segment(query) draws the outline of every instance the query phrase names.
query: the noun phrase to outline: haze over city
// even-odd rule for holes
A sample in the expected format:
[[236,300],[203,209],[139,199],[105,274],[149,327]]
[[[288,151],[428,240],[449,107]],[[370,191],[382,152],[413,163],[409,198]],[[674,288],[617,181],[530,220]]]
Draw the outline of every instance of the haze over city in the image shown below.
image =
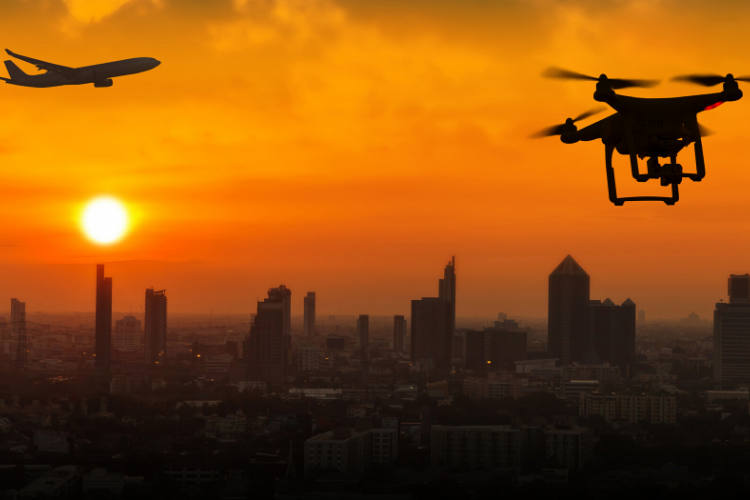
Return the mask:
[[[13,97],[3,100],[0,148],[4,169],[3,231],[0,237],[0,296],[23,296],[33,311],[92,311],[91,268],[106,261],[115,281],[114,310],[135,309],[146,285],[169,289],[173,311],[247,313],[268,287],[284,283],[294,290],[316,290],[324,314],[405,314],[410,300],[425,293],[433,269],[455,254],[461,271],[458,317],[492,317],[500,308],[518,316],[545,317],[546,276],[566,254],[573,254],[592,276],[592,294],[621,301],[629,296],[652,317],[679,319],[694,311],[707,318],[715,302],[726,297],[725,276],[748,271],[745,193],[743,102],[703,113],[701,122],[718,133],[704,141],[708,174],[703,183],[682,185],[685,202],[669,208],[637,203],[619,209],[607,203],[600,145],[563,149],[559,142],[526,140],[532,131],[590,108],[591,88],[578,82],[562,83],[538,78],[550,63],[589,72],[662,79],[660,88],[632,90],[631,95],[665,97],[685,93],[690,87],[666,79],[689,70],[742,72],[747,43],[740,27],[749,10],[743,2],[727,2],[718,10],[701,3],[632,1],[605,5],[595,2],[392,2],[114,1],[11,1],[0,4],[0,26],[6,48],[63,65],[78,66],[145,55],[164,62],[157,70],[117,80],[112,90],[71,87],[49,89],[2,88]],[[80,233],[81,210],[89,200],[107,193],[124,202],[132,220],[127,234],[113,246],[94,245]],[[622,167],[617,176],[623,193],[658,193],[660,188],[629,182]],[[670,43],[692,29],[702,37],[686,61],[683,45]]]

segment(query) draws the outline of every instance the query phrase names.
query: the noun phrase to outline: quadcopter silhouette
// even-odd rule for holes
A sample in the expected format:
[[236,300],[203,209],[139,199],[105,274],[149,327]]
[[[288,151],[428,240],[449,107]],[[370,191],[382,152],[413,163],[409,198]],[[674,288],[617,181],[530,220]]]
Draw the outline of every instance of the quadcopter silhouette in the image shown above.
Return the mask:
[[[723,91],[717,93],[665,98],[641,98],[617,94],[615,90],[637,87],[648,88],[658,85],[659,81],[609,78],[604,74],[596,77],[557,68],[549,68],[541,76],[551,78],[596,81],[596,90],[593,96],[594,100],[608,105],[617,112],[580,130],[574,124],[607,108],[599,108],[583,113],[575,118],[568,118],[565,123],[544,129],[531,137],[560,136],[561,141],[566,144],[601,139],[604,145],[609,198],[614,205],[621,206],[628,201],[662,201],[668,205],[674,205],[679,199],[679,185],[684,177],[699,183],[705,176],[705,165],[701,138],[710,133],[697,122],[697,113],[717,108],[724,103],[741,99],[743,94],[738,85],[737,81],[750,82],[750,76],[736,78],[731,75],[691,75],[679,76],[672,79],[709,87],[723,83]],[[650,196],[618,197],[616,188],[612,158],[615,150],[622,155],[629,155],[632,177],[639,182],[645,182],[651,179],[659,179],[662,186],[671,186],[672,195],[668,197]],[[677,154],[691,143],[695,146],[696,173],[683,173],[683,167],[677,163]],[[638,158],[647,158],[647,173],[640,173]],[[658,158],[669,158],[669,163],[661,165]]]

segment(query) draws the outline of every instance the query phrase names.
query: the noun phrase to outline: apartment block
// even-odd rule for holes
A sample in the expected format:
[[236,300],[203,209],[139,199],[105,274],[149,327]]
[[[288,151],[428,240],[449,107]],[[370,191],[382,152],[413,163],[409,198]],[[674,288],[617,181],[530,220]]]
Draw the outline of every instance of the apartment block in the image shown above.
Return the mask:
[[545,431],[544,436],[544,450],[546,458],[555,460],[558,467],[570,470],[576,470],[581,468],[593,459],[593,447],[594,437],[592,429],[588,428],[577,428],[558,428]]
[[521,434],[520,429],[505,425],[489,426],[446,426],[436,425],[431,427],[431,462],[433,466],[460,466],[474,468],[518,468],[521,464]]

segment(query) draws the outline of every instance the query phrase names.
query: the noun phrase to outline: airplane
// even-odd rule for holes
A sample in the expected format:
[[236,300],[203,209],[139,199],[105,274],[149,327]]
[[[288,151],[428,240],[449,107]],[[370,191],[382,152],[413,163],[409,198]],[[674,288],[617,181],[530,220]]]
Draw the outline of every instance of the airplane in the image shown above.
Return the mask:
[[94,87],[111,87],[113,83],[112,77],[130,75],[150,70],[160,65],[160,61],[153,58],[145,57],[134,58],[78,68],[73,68],[54,64],[20,55],[6,49],[9,55],[18,59],[34,65],[40,70],[47,70],[42,74],[30,75],[25,73],[11,60],[6,60],[5,65],[11,78],[0,77],[6,83],[25,87],[44,88],[71,85],[94,84]]
[[[674,77],[672,81],[681,81],[709,87],[723,83],[723,90],[717,93],[666,98],[641,98],[617,94],[615,90],[636,87],[651,88],[660,82],[651,80],[610,79],[605,74],[595,77],[558,68],[550,68],[541,75],[550,78],[596,81],[596,90],[593,96],[594,100],[609,105],[616,113],[578,131],[575,123],[607,108],[591,110],[575,118],[568,118],[565,123],[545,129],[532,136],[537,138],[559,135],[562,142],[567,144],[600,139],[605,147],[605,160],[610,202],[619,207],[629,201],[662,201],[668,205],[674,205],[679,199],[679,185],[684,177],[699,183],[705,176],[705,166],[701,137],[708,135],[708,131],[697,123],[697,113],[714,109],[726,102],[736,101],[742,98],[743,94],[738,85],[737,81],[750,82],[750,77],[735,78],[732,74],[722,75],[689,75]],[[651,179],[659,179],[661,186],[671,186],[672,195],[668,197],[652,196],[617,197],[612,158],[615,150],[622,155],[629,155],[632,177],[639,182],[645,182]],[[694,143],[696,166],[696,173],[683,173],[683,167],[676,162],[678,152]],[[648,157],[646,173],[640,173],[638,161]],[[671,163],[659,165],[659,158],[669,158]]]

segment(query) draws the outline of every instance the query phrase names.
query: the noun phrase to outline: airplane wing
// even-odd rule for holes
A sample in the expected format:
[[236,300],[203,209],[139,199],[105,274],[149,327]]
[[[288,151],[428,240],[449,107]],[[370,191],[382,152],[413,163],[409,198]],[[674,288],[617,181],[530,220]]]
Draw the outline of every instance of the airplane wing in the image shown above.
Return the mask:
[[75,77],[77,69],[54,64],[39,60],[13,53],[10,49],[6,49],[7,54],[25,62],[35,65],[38,69],[42,69],[51,72],[59,73],[69,78]]

